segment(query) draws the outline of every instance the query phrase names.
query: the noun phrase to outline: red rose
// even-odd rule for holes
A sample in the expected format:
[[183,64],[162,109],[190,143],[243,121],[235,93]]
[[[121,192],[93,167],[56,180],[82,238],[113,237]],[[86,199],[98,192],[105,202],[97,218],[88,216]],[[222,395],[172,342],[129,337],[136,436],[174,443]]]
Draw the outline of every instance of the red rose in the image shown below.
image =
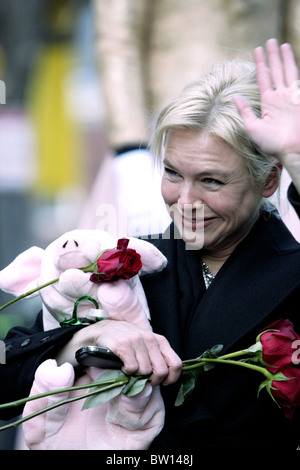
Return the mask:
[[300,338],[294,330],[292,322],[286,319],[280,319],[269,326],[267,331],[260,334],[259,339],[262,345],[262,360],[271,367],[265,367],[272,372],[276,372],[275,368],[280,370],[288,365],[292,364],[292,357],[295,350],[293,346],[294,341],[299,340]]
[[133,249],[127,248],[129,240],[125,238],[118,240],[117,248],[106,250],[100,255],[97,261],[97,271],[92,274],[90,278],[91,281],[96,283],[106,281],[114,281],[121,278],[124,279],[129,279],[137,274],[142,267],[141,256]]
[[280,380],[280,376],[277,381],[275,375],[275,380],[272,380],[271,387],[268,387],[268,391],[278,404],[279,406],[283,408],[285,417],[292,418],[296,407],[300,405],[300,369],[293,367],[287,367],[280,372],[284,377]]

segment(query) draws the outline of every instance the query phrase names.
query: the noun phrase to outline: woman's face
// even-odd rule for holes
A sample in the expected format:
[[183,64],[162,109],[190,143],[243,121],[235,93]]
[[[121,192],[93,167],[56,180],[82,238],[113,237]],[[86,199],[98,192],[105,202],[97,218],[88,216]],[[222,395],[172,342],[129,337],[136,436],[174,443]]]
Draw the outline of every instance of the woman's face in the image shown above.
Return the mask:
[[164,172],[162,182],[162,194],[165,202],[169,207],[171,215],[177,227],[182,224],[181,230],[183,239],[187,242],[191,241],[194,233],[203,234],[204,238],[198,237],[198,241],[202,239],[202,246],[197,246],[211,252],[229,254],[242,239],[247,235],[257,218],[261,197],[267,195],[263,187],[261,191],[253,189],[249,177],[249,173],[240,156],[230,145],[218,138],[211,135],[198,133],[191,131],[174,131],[168,136],[164,161]]

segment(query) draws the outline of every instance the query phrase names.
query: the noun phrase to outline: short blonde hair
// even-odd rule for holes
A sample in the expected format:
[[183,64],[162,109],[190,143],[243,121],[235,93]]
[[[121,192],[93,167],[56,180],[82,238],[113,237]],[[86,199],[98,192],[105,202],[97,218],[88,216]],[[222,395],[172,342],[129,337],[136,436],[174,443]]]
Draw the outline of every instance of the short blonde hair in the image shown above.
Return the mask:
[[264,184],[274,167],[275,161],[274,157],[267,155],[258,148],[245,132],[243,122],[233,101],[233,95],[240,94],[247,99],[258,118],[261,114],[260,99],[260,93],[256,78],[255,66],[252,62],[233,60],[217,64],[206,74],[198,80],[191,83],[183,89],[183,91],[168,102],[158,111],[151,146],[152,152],[156,161],[162,161],[165,141],[169,131],[184,130],[192,130],[198,132],[205,132],[222,139],[234,148],[240,155],[249,171],[250,181],[254,187],[259,187]]

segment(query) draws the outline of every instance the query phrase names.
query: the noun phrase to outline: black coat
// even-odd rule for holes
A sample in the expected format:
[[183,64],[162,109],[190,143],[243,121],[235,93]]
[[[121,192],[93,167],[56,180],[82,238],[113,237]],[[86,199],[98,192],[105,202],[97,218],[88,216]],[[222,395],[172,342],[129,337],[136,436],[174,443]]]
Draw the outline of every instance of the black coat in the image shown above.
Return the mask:
[[[300,246],[275,213],[264,212],[248,236],[242,241],[222,267],[209,288],[205,290],[200,264],[201,251],[186,251],[182,240],[152,240],[169,260],[167,268],[163,272],[145,276],[142,280],[150,308],[153,330],[168,338],[171,345],[183,360],[197,357],[206,349],[218,344],[223,344],[225,353],[246,348],[253,344],[260,330],[280,318],[289,318],[294,324],[295,329],[300,333]],[[174,401],[178,386],[169,386],[163,389],[167,412],[166,426],[152,446],[157,451],[185,449],[197,450],[212,447],[222,448],[243,447],[257,448],[264,446],[290,445],[294,451],[300,442],[300,414],[298,410],[293,421],[283,417],[283,413],[265,392],[257,399],[258,386],[264,380],[264,376],[255,372],[236,367],[219,365],[200,378],[197,389],[182,407],[174,409]]]

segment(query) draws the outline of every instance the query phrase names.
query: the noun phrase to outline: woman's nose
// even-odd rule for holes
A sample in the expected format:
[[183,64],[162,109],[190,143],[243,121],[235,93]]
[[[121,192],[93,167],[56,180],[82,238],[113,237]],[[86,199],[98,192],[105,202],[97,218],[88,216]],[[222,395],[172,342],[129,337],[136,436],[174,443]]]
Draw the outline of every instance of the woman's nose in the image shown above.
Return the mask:
[[181,187],[180,195],[178,201],[178,203],[182,210],[184,209],[184,206],[188,206],[190,208],[195,208],[197,204],[202,201],[198,190],[197,193],[192,185],[186,184]]

